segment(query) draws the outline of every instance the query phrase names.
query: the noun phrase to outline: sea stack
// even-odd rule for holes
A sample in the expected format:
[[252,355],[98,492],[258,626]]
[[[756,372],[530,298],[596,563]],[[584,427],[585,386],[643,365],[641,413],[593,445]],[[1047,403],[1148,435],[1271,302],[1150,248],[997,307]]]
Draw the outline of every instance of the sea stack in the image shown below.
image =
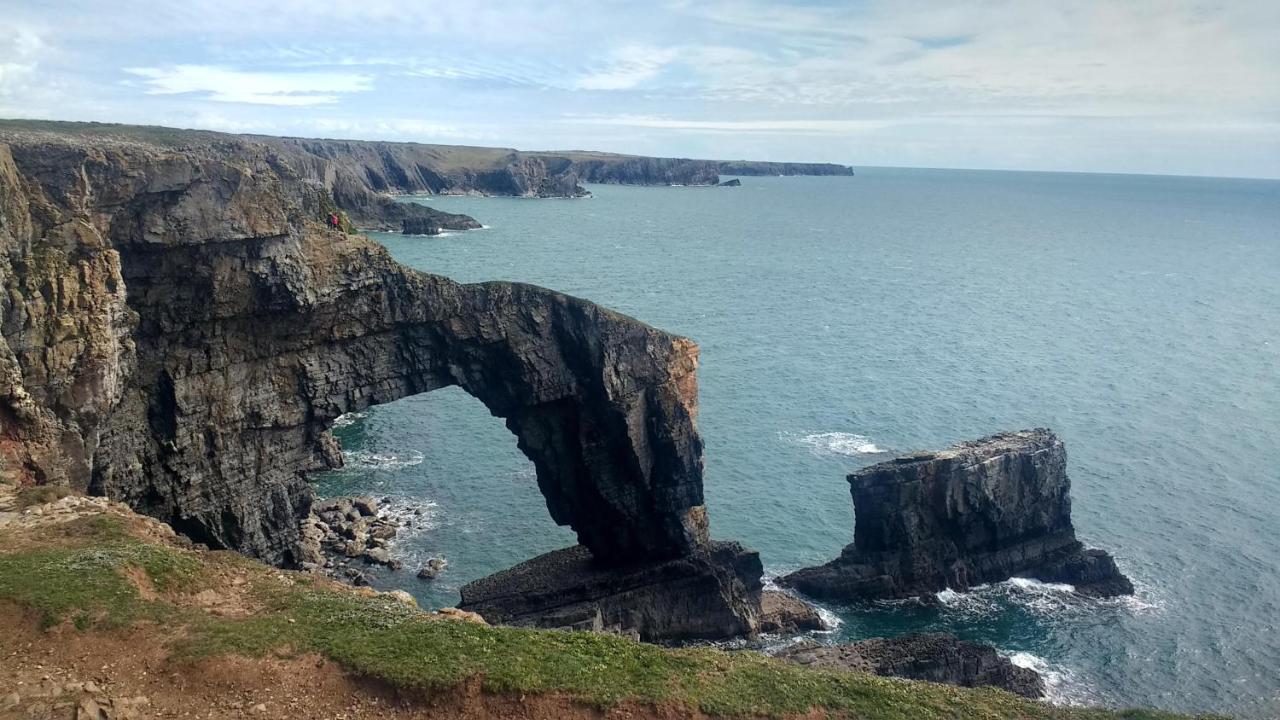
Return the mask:
[[1085,548],[1076,538],[1072,522],[1065,448],[1061,440],[1046,428],[999,434],[939,451],[908,454],[848,475],[856,516],[854,540],[838,558],[822,566],[803,569],[781,578],[779,582],[816,598],[838,601],[875,600],[929,595],[947,588],[963,591],[974,585],[1021,577],[1071,584],[1079,594],[1100,597],[1132,594],[1133,587],[1106,551]]

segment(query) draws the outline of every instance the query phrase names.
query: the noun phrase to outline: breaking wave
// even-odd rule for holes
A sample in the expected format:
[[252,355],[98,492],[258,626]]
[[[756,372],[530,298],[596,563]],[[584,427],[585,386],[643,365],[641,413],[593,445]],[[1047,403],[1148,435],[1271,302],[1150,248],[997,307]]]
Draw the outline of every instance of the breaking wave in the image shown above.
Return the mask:
[[362,412],[349,412],[341,415],[334,419],[333,424],[333,428],[342,428],[347,427],[366,417],[366,413]]
[[402,455],[391,453],[379,453],[362,450],[345,451],[343,455],[345,465],[352,468],[356,467],[381,471],[390,470],[396,470],[421,464],[425,459],[423,453],[416,451],[410,451]]
[[1041,676],[1045,684],[1045,700],[1054,705],[1081,706],[1098,704],[1099,698],[1077,674],[1068,668],[1050,662],[1044,658],[1028,652],[1004,653],[1011,663],[1018,667],[1033,670]]
[[864,435],[840,432],[827,432],[811,434],[798,438],[798,442],[810,446],[815,452],[846,456],[857,456],[873,454],[881,454],[887,451],[878,446],[868,437]]

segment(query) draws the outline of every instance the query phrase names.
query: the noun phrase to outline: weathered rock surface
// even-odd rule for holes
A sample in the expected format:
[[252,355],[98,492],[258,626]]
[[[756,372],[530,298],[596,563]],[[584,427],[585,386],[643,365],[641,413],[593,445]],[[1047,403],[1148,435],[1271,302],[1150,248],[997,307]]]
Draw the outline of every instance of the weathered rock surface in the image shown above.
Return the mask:
[[573,166],[582,182],[605,184],[651,185],[716,185],[719,181],[717,163],[710,161],[685,159],[617,156],[613,155],[580,153],[573,155]]
[[51,131],[0,123],[0,456],[23,481],[58,482],[124,501],[198,541],[290,565],[303,561],[301,524],[313,500],[306,472],[339,466],[342,457],[329,428],[339,415],[437,388],[460,385],[503,418],[534,465],[552,518],[573,528],[600,563],[654,562],[703,552],[708,537],[702,490],[702,445],[697,429],[696,345],[580,299],[510,282],[466,285],[400,267],[375,242],[324,227],[317,221],[324,192],[280,152],[264,143],[232,136],[151,129],[155,136]]
[[1133,585],[1121,574],[1110,556],[1101,550],[1086,550],[1076,538],[1072,520],[1064,444],[1047,429],[999,434],[937,452],[907,455],[857,471],[848,477],[856,513],[854,540],[837,559],[818,567],[806,568],[781,578],[778,582],[820,599],[863,600],[927,595],[948,588],[964,591],[971,586],[1019,576],[1071,584],[1083,595],[1104,596],[1133,593]]
[[757,630],[762,633],[773,633],[786,634],[829,629],[815,608],[797,597],[777,590],[766,590],[761,593],[761,612]]
[[853,167],[829,163],[805,163],[742,161],[722,161],[717,163],[719,173],[729,175],[752,176],[849,176],[854,175]]
[[992,686],[1031,698],[1042,698],[1045,693],[1044,681],[1034,670],[1018,667],[990,646],[967,642],[946,634],[915,634],[889,638],[877,638],[844,645],[827,645],[806,641],[785,648],[776,656],[805,666],[837,668],[872,673],[879,675],[952,684],[967,687]]
[[648,185],[717,185],[720,173],[743,175],[852,175],[851,167],[821,163],[724,162],[681,158],[659,158],[584,151],[554,152],[524,152],[515,149],[394,142],[290,138],[91,123],[58,123],[38,121],[5,121],[0,125],[18,129],[84,133],[152,144],[163,142],[175,148],[196,144],[251,142],[269,148],[280,163],[307,182],[326,191],[360,228],[429,235],[444,229],[473,229],[481,226],[469,216],[446,213],[416,204],[395,202],[387,195],[492,195],[534,197],[580,197],[588,194],[581,183]]
[[757,554],[735,543],[712,542],[692,554],[670,560],[615,567],[601,566],[582,545],[553,551],[462,587],[459,608],[481,614],[489,623],[603,631],[631,635],[647,641],[698,638],[724,638],[755,634],[758,630],[762,567]]
[[720,183],[719,182],[719,186],[724,187],[740,187],[742,184],[740,179],[734,178]]

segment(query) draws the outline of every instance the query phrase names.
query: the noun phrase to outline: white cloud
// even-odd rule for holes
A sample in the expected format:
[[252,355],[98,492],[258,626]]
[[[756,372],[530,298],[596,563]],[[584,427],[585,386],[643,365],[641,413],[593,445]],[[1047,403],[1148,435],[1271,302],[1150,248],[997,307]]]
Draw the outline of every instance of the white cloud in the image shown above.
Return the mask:
[[895,123],[883,120],[790,120],[786,119],[742,120],[711,120],[683,119],[648,116],[619,115],[615,116],[571,116],[565,119],[572,123],[595,125],[608,125],[686,131],[717,133],[837,134],[841,135],[885,128]]
[[336,103],[343,94],[370,91],[373,86],[373,79],[370,75],[342,72],[289,72],[243,71],[208,65],[178,65],[160,68],[126,68],[126,72],[143,78],[148,87],[147,94],[162,95],[201,93],[211,100],[219,102],[287,106],[310,106]]
[[0,35],[0,96],[12,96],[24,90],[30,85],[39,64],[39,58],[44,47],[44,43],[40,36],[27,27],[17,27]]
[[606,66],[579,77],[573,85],[575,89],[586,90],[626,90],[634,88],[655,77],[668,65],[677,59],[679,52],[676,48],[662,48],[640,45],[631,45],[615,50]]

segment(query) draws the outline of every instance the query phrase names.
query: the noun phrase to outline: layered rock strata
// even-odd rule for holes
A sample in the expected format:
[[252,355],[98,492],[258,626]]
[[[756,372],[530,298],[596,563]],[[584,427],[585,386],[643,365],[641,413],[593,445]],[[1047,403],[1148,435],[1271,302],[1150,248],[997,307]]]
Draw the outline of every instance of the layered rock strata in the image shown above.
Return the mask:
[[746,176],[854,176],[854,169],[848,166],[829,163],[806,163],[743,161],[722,161],[717,163],[718,172],[722,174]]
[[199,541],[291,565],[303,561],[300,525],[313,500],[306,473],[340,465],[341,455],[329,428],[339,415],[448,385],[460,385],[504,419],[533,463],[550,513],[558,523],[571,525],[599,563],[620,564],[680,558],[703,550],[708,538],[702,491],[702,443],[695,429],[697,345],[582,300],[528,285],[497,283],[466,285],[403,268],[368,239],[322,227],[314,186],[264,144],[221,136],[207,143],[183,134],[186,144],[42,132],[0,132],[0,454],[24,482],[60,482],[127,502]]
[[493,624],[589,630],[626,634],[648,641],[738,637],[758,632],[762,567],[758,555],[734,542],[711,542],[694,552],[673,559],[611,567],[599,564],[585,547],[577,546],[553,551],[462,587],[460,609],[476,612]]
[[827,645],[806,641],[784,648],[776,656],[805,666],[844,669],[886,676],[951,684],[966,687],[991,686],[1030,698],[1039,698],[1045,695],[1045,681],[1033,670],[1016,666],[990,646],[967,642],[946,634],[917,634],[888,638],[877,638],[844,645]]
[[1130,595],[1134,588],[1105,551],[1086,549],[1076,538],[1072,520],[1064,444],[1046,429],[1001,434],[957,445],[941,452],[908,454],[848,475],[856,516],[854,540],[838,558],[822,566],[806,568],[781,578],[779,582],[816,598],[844,601],[910,597],[935,593],[946,588],[964,591],[971,586],[1020,576],[1074,585],[1078,593],[1094,596]]
[[38,121],[0,121],[0,130],[71,133],[179,148],[198,144],[251,142],[267,148],[298,177],[329,192],[336,202],[362,228],[431,235],[443,229],[470,229],[480,227],[473,219],[409,203],[393,202],[389,195],[490,195],[532,197],[579,197],[589,194],[581,183],[644,185],[717,185],[720,173],[747,175],[828,175],[853,174],[846,166],[818,163],[725,162],[682,158],[659,158],[584,151],[529,152],[506,148],[421,144],[417,143],[272,137],[93,123],[61,123]]

